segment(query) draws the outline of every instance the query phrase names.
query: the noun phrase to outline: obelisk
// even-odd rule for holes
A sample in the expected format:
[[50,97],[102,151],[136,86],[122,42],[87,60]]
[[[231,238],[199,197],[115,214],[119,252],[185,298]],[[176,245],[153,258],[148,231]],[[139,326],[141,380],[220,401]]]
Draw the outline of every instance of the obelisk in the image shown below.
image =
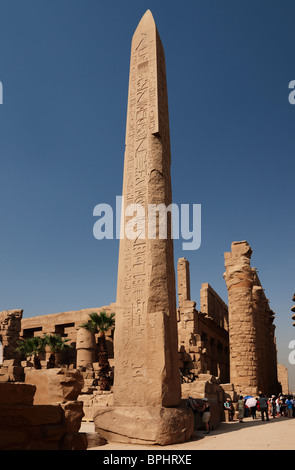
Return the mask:
[[[110,440],[139,443],[164,444],[182,442],[190,438],[193,428],[190,411],[181,407],[181,388],[178,358],[175,277],[170,215],[167,211],[167,238],[159,238],[159,226],[154,237],[149,235],[148,206],[161,204],[168,208],[172,201],[170,167],[171,161],[167,90],[164,51],[152,14],[148,9],[142,18],[132,38],[124,163],[122,217],[121,236],[119,254],[114,346],[115,358],[115,374],[113,392],[114,405],[111,409],[98,410],[94,419],[97,431]],[[126,229],[135,215],[137,219],[134,234]]]

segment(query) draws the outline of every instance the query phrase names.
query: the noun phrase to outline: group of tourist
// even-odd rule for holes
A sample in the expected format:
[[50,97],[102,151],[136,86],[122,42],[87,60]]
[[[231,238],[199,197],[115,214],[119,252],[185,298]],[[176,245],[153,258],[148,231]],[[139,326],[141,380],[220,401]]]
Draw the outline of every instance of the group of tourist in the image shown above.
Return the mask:
[[[254,419],[258,418],[258,412],[263,422],[266,418],[268,422],[270,417],[276,418],[281,417],[286,417],[290,418],[295,417],[295,399],[293,395],[285,395],[279,394],[278,396],[272,395],[270,398],[260,393],[259,397],[247,396],[246,397],[240,396],[238,402],[238,407],[237,409],[239,422],[243,422],[243,418],[251,416]],[[227,398],[224,404],[224,410],[229,413],[229,420],[234,420],[235,410],[233,404],[229,398]]]
[[[253,419],[261,417],[262,421],[267,420],[268,422],[271,415],[273,418],[284,417],[290,418],[295,417],[295,397],[292,395],[284,395],[280,394],[277,396],[273,395],[270,397],[260,394],[257,398],[250,396],[240,396],[237,404],[237,408],[235,408],[230,398],[226,398],[224,405],[224,411],[229,415],[229,421],[233,421],[236,414],[240,423],[244,423],[243,418],[252,416]],[[201,398],[201,404],[190,396],[187,402],[187,404],[193,411],[195,415],[200,414],[202,420],[202,424],[205,426],[205,434],[209,434],[210,428],[210,416],[211,416],[208,398]]]

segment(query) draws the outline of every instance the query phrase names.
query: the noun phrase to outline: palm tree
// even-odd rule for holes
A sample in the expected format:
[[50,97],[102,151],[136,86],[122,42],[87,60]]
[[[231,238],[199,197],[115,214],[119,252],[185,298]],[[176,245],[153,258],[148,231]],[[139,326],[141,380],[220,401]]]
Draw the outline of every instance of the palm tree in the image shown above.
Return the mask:
[[98,339],[98,358],[99,366],[100,390],[106,391],[110,389],[110,378],[109,374],[110,370],[110,367],[108,359],[108,353],[106,343],[106,339],[105,334],[108,330],[113,329],[115,324],[114,313],[108,314],[104,311],[102,311],[98,314],[97,312],[93,312],[89,315],[90,319],[86,322],[81,325],[82,328],[85,328],[89,331],[99,334]]
[[49,359],[50,367],[55,367],[56,359],[56,355],[62,352],[62,351],[71,347],[70,345],[66,344],[69,340],[70,339],[65,339],[58,335],[57,334],[51,335],[45,334],[44,339],[45,345],[49,346],[50,349],[52,353]]
[[41,365],[39,355],[45,351],[45,343],[44,338],[38,337],[34,337],[25,339],[19,341],[17,345],[16,350],[18,352],[23,356],[27,358],[31,358],[33,356],[34,367],[37,369],[41,369]]

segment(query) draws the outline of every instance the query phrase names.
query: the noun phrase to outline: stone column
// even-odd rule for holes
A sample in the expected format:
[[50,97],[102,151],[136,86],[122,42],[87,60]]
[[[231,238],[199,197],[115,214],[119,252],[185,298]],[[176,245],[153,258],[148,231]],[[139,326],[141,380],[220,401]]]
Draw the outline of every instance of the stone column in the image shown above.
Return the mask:
[[[173,241],[171,235],[171,213],[167,214],[167,238],[160,238],[158,222],[154,233],[149,231],[148,209],[154,204],[166,208],[172,203],[170,168],[170,142],[166,77],[164,51],[152,14],[148,9],[140,22],[132,38],[123,186],[123,195],[116,306],[116,324],[114,337],[115,369],[113,393],[114,407],[108,410],[99,410],[94,418],[97,431],[110,440],[156,444],[166,444],[182,442],[190,437],[192,430],[192,422],[188,411],[181,407],[181,389],[178,354],[175,277],[173,251]],[[131,227],[135,217],[137,223]]]
[[246,241],[232,243],[232,251],[225,254],[225,265],[226,271],[224,275],[228,291],[229,307],[229,333],[230,355],[230,378],[238,393],[255,395],[261,392],[268,395],[279,391],[279,385],[277,379],[277,356],[275,334],[275,328],[273,324],[274,314],[271,310],[258,276],[256,269],[250,267],[250,261],[252,250]]
[[253,273],[250,263],[252,251],[249,245],[245,240],[241,242],[232,242],[231,253],[225,253],[225,266],[226,270],[224,276],[228,291],[229,311],[229,336],[230,358],[230,382],[235,385],[235,390],[239,393],[251,395],[255,395],[259,392],[258,385],[258,366],[256,350],[256,334],[254,312],[252,301]]
[[92,366],[93,362],[95,362],[95,356],[96,346],[95,337],[94,333],[84,328],[79,328],[77,332],[76,351],[77,349],[76,366],[77,368],[82,367]]
[[177,269],[178,287],[178,295],[179,307],[183,306],[185,301],[187,301],[191,300],[190,295],[190,280],[189,265],[189,261],[185,258],[179,258],[178,261]]

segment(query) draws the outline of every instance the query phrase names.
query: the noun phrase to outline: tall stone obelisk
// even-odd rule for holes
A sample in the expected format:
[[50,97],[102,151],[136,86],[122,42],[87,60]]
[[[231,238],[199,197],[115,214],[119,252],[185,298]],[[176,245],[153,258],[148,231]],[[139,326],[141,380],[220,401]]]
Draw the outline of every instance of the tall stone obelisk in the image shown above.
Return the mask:
[[[164,51],[152,14],[149,9],[142,18],[132,38],[125,149],[121,237],[119,255],[114,346],[115,356],[115,375],[113,391],[114,407],[108,410],[98,410],[94,419],[97,431],[111,440],[157,444],[182,442],[190,437],[193,429],[190,411],[181,407],[181,388],[178,355],[175,280],[173,250],[173,241],[171,235],[171,217],[168,211],[167,238],[159,238],[159,226],[153,235],[148,231],[148,206],[161,204],[168,208],[172,201],[170,166],[170,141],[166,77]],[[138,219],[133,233],[127,233],[127,226],[135,215]]]

